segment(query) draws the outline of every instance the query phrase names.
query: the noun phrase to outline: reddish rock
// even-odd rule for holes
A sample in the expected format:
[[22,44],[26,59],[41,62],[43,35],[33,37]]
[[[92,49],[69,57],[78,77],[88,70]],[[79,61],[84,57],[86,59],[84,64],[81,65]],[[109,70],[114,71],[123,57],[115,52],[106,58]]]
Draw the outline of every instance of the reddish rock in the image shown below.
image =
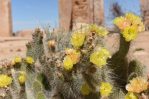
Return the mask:
[[34,30],[20,30],[22,31],[18,31],[16,34],[16,36],[21,37],[32,38],[32,34]]
[[11,8],[11,0],[0,0],[0,36],[2,37],[11,36],[12,34],[12,23]]
[[60,17],[59,22],[60,28],[65,29],[63,30],[68,31],[70,28],[71,22],[71,18],[72,6],[72,2],[71,4],[72,0],[59,0],[59,19]]
[[149,5],[149,0],[140,0],[141,6],[141,11],[144,23],[146,27],[146,30],[149,30],[149,10],[148,3]]
[[78,22],[79,23],[86,24],[95,23],[99,25],[103,23],[104,14],[103,13],[103,0],[59,0],[59,14],[60,28],[65,30],[66,31],[72,30]]

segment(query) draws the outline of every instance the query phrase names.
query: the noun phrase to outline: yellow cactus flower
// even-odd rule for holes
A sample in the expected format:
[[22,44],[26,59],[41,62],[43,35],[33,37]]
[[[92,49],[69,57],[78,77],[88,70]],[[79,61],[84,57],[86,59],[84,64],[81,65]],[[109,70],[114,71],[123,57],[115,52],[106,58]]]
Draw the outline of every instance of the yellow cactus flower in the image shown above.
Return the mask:
[[[133,27],[137,27],[135,29],[136,33],[141,32],[145,30],[145,27],[143,23],[141,18],[140,17],[135,15],[136,14],[131,13],[127,13],[124,17],[121,16],[114,19],[114,21],[113,21],[116,26],[122,31],[127,31],[127,29]],[[130,39],[129,41],[131,41]]]
[[141,23],[141,18],[140,17],[135,15],[136,14],[130,13],[126,13],[125,17],[130,21],[132,25],[136,25]]
[[80,59],[80,54],[81,56],[80,52],[76,51],[78,50],[72,49],[66,49],[65,51],[66,55],[63,61],[64,67],[66,70],[71,70],[72,69],[74,64],[78,63]]
[[105,28],[101,26],[97,26],[96,24],[92,24],[91,26],[90,24],[90,30],[89,28],[90,32],[94,32],[98,34],[99,36],[104,37],[109,33],[106,28]]
[[136,39],[137,35],[138,35],[137,31],[137,27],[135,26],[129,26],[131,27],[126,27],[122,33],[123,36],[127,42],[131,41],[135,39]]
[[33,64],[34,63],[34,59],[32,57],[28,56],[27,58],[26,56],[26,62],[29,64]]
[[70,57],[73,62],[73,64],[75,64],[79,62],[80,58],[80,52],[76,51],[78,50],[72,49],[66,49],[66,51],[65,51],[68,56]]
[[84,95],[90,95],[88,94],[92,91],[91,90],[88,85],[87,83],[84,83],[81,88],[81,93]]
[[22,62],[22,58],[17,56],[18,57],[15,57],[12,61],[12,65],[14,65],[18,63],[21,63]]
[[112,88],[113,88],[111,84],[107,82],[102,82],[100,88],[100,92],[101,96],[106,97],[110,95],[111,92],[112,94]]
[[69,71],[70,70],[73,68],[73,63],[72,59],[68,56],[65,56],[64,60],[63,61],[64,69]]
[[24,72],[20,72],[20,74],[18,78],[18,80],[21,85],[25,83],[26,79],[26,73]]
[[141,18],[140,17],[135,15],[136,14],[130,13],[128,13],[125,15],[128,20],[130,20],[131,24],[137,26],[138,33],[139,32],[141,32],[145,30],[145,27],[143,23]]
[[148,84],[147,80],[139,76],[140,77],[133,78],[130,82],[130,83],[126,85],[126,90],[130,92],[141,93],[143,91],[147,90],[148,86]]
[[79,48],[80,47],[84,44],[85,38],[85,33],[78,32],[74,32],[76,33],[73,33],[71,39],[71,43],[75,48]]
[[6,87],[12,83],[12,78],[6,75],[2,74],[0,74],[0,88]]
[[114,19],[113,23],[121,30],[125,29],[125,28],[130,26],[130,21],[126,19],[127,18],[120,16],[122,17],[118,17]]
[[101,49],[101,50],[93,52],[90,56],[90,62],[91,62],[96,65],[100,67],[102,67],[108,63],[106,61],[108,60],[106,59],[110,57],[110,55],[109,51],[104,48]]
[[102,53],[105,58],[110,58],[111,57],[110,53],[107,49],[103,48],[101,48],[100,51],[101,55]]
[[98,29],[97,34],[102,37],[104,37],[110,32],[108,31],[107,30],[107,29],[103,27],[100,26]]
[[89,26],[89,31],[91,32],[95,32],[96,34],[98,27],[96,24],[92,24],[90,25]]
[[125,99],[138,99],[136,95],[134,93],[130,92],[128,92],[125,97]]

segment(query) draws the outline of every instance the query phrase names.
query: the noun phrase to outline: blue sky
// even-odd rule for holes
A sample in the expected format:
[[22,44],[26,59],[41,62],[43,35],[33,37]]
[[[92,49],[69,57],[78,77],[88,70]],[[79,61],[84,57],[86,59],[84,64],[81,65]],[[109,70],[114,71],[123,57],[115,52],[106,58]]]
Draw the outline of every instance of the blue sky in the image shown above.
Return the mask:
[[35,27],[44,25],[49,24],[51,24],[49,25],[56,27],[54,26],[58,25],[58,0],[12,0],[12,7],[13,23],[13,30],[15,31],[25,29],[31,29]]
[[[49,24],[53,27],[59,26],[58,25],[58,0],[12,0],[12,7],[13,25],[13,30],[16,31],[24,29],[32,29],[38,26],[44,26],[48,24]],[[105,1],[104,4],[105,10],[106,24],[111,24],[111,21],[108,16],[110,15],[110,5],[115,1],[119,3],[119,4],[122,8],[122,10],[125,10],[127,12],[133,12],[139,15],[140,15],[140,13],[139,0],[103,0]]]

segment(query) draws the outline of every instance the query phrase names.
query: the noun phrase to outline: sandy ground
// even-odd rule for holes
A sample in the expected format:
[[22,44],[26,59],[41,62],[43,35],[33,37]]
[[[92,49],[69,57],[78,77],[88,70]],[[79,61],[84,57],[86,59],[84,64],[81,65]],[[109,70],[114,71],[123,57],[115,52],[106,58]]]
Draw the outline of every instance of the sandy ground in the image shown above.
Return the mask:
[[26,43],[30,41],[32,39],[27,38],[17,37],[2,37],[4,38],[0,38],[0,61],[7,60],[5,59],[9,60],[13,59],[12,58],[16,56],[20,56],[24,57],[26,52]]

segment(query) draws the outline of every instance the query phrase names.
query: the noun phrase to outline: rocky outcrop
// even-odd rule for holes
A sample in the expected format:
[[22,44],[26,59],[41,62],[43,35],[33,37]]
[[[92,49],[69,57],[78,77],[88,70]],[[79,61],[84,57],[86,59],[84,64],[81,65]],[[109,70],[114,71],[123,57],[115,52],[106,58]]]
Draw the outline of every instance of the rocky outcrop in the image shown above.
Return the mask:
[[71,21],[72,6],[72,0],[59,0],[59,22],[60,28],[66,30],[64,31],[68,31],[70,29]]
[[15,36],[20,37],[32,38],[32,33],[33,35],[34,30],[28,29],[25,30],[17,31],[15,35]]
[[149,30],[149,8],[148,3],[149,5],[149,0],[140,0],[141,6],[141,12],[145,26],[146,26],[146,30]]
[[66,31],[72,30],[76,25],[76,24],[80,23],[85,24],[95,23],[99,25],[102,24],[104,16],[103,11],[103,0],[59,0],[59,14],[60,28],[65,30]]
[[2,37],[11,36],[12,34],[12,23],[11,8],[11,0],[0,0],[0,37]]

